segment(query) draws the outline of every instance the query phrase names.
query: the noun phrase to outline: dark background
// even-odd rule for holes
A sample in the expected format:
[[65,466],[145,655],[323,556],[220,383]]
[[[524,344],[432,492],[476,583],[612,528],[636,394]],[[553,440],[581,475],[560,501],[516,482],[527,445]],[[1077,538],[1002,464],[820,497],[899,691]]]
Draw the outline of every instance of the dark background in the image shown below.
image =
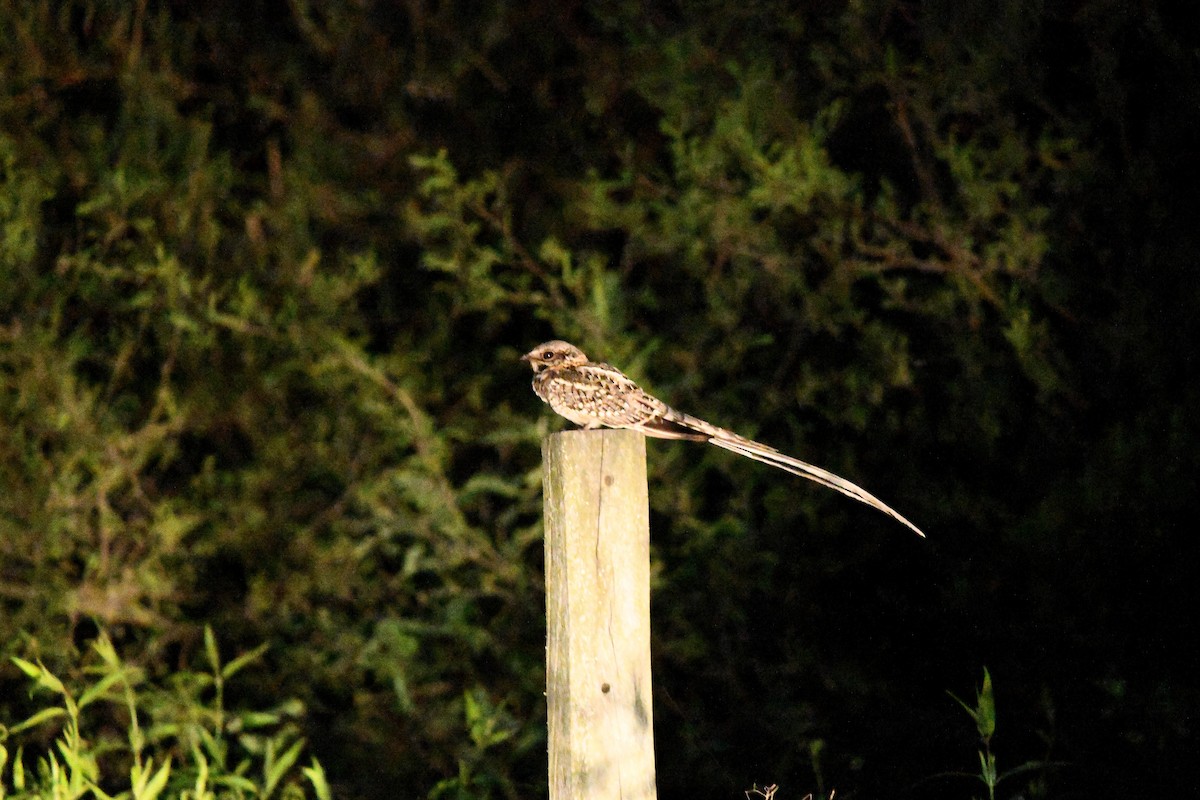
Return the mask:
[[[151,679],[164,681],[199,658],[206,623],[229,655],[267,643],[266,664],[230,683],[227,704],[302,701],[296,721],[341,797],[528,797],[546,792],[539,438],[560,425],[535,400],[517,356],[545,338],[565,338],[627,371],[673,405],[859,481],[925,530],[928,540],[831,492],[709,447],[651,442],[655,712],[660,797],[737,797],[753,785],[780,784],[779,797],[982,797],[976,725],[947,691],[972,705],[986,667],[995,686],[998,797],[1186,796],[1196,792],[1196,455],[1200,38],[1185,3],[1081,2],[392,3],[0,3],[0,647],[79,677],[100,629]],[[29,714],[22,674],[0,665],[0,721]]]

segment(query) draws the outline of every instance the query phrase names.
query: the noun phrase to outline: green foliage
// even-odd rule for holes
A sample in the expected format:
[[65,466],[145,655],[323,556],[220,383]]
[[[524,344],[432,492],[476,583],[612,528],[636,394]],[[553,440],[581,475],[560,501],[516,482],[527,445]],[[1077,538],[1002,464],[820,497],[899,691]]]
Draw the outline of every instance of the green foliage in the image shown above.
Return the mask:
[[501,706],[493,705],[481,687],[473,691],[464,693],[465,716],[472,747],[459,759],[458,775],[440,780],[430,791],[428,796],[433,800],[440,798],[472,798],[519,794],[517,787],[504,777],[503,755],[491,749],[506,741],[518,731],[518,722]]
[[994,800],[1000,783],[1031,773],[1035,774],[1016,796],[1043,797],[1047,795],[1046,774],[1052,768],[1066,765],[1043,760],[1030,761],[1010,770],[999,772],[997,765],[997,758],[991,747],[992,738],[996,731],[996,707],[991,677],[985,666],[982,688],[977,689],[975,705],[970,705],[948,692],[963,708],[975,723],[982,749],[978,751],[979,765],[979,774],[975,777],[986,786],[988,800]]
[[[1048,697],[1071,710],[1061,746],[1083,763],[1118,739],[1130,771],[1114,792],[1168,772],[1191,728],[1190,660],[1161,658],[1149,675],[1140,656],[1189,639],[1159,612],[1194,584],[1179,529],[1196,470],[1193,372],[1176,361],[1196,331],[1187,155],[1195,149],[1174,123],[1198,107],[1190,48],[1165,10],[1097,0],[1066,10],[1027,0],[941,4],[877,0],[805,7],[790,3],[426,4],[355,2],[209,5],[0,0],[0,648],[49,678],[77,673],[76,645],[97,621],[145,678],[127,678],[148,710],[174,708],[154,689],[181,681],[189,704],[295,697],[307,712],[255,747],[224,727],[228,748],[135,745],[136,713],[112,729],[123,789],[208,785],[249,758],[256,792],[294,791],[300,730],[322,762],[300,770],[318,797],[343,782],[354,796],[526,797],[545,791],[539,439],[555,424],[537,408],[514,356],[555,335],[630,371],[674,404],[860,480],[931,532],[922,550],[835,496],[699,448],[652,446],[658,746],[663,794],[732,796],[751,783],[734,772],[752,760],[781,783],[882,796],[957,751],[948,736],[917,744],[912,719],[936,716],[936,691],[984,659],[1006,676],[1006,730],[1033,730]],[[69,732],[69,696],[34,711],[0,690],[0,719],[62,724],[62,744],[4,750],[6,780],[94,782],[106,756]],[[271,670],[246,670],[228,687],[207,629],[242,651],[267,643]],[[91,683],[58,677],[80,712],[77,730],[126,677],[79,705]],[[204,651],[208,672],[181,668]],[[1079,687],[1122,686],[1095,698]]]
[[981,767],[980,779],[987,787],[989,800],[994,800],[996,785],[998,781],[995,756],[991,750],[991,739],[996,730],[995,703],[990,675],[985,667],[982,687],[976,691],[976,702],[974,706],[970,706],[960,699],[949,693],[974,720],[983,749],[978,753]]
[[53,697],[22,721],[0,727],[0,798],[76,797],[203,800],[207,798],[314,798],[328,800],[332,795],[320,763],[314,758],[310,767],[296,768],[306,742],[298,735],[303,706],[289,700],[264,711],[227,708],[224,697],[225,683],[263,657],[263,647],[222,664],[211,628],[205,628],[206,671],[177,670],[164,682],[153,682],[142,668],[123,662],[108,635],[101,631],[67,678],[61,678],[43,664],[16,657],[10,660],[29,679],[31,699],[48,694]]

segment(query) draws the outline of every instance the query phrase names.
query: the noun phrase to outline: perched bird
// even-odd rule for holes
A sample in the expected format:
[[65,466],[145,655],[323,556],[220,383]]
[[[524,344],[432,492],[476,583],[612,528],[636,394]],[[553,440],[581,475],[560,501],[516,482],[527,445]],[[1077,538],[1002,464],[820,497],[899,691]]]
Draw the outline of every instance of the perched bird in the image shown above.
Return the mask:
[[532,386],[537,395],[561,416],[587,429],[603,427],[632,429],[656,438],[703,441],[817,482],[888,514],[923,537],[923,533],[914,524],[864,489],[826,470],[783,454],[777,450],[676,410],[646,392],[614,366],[592,361],[579,349],[566,341],[554,340],[543,343],[520,358],[531,365],[534,375]]

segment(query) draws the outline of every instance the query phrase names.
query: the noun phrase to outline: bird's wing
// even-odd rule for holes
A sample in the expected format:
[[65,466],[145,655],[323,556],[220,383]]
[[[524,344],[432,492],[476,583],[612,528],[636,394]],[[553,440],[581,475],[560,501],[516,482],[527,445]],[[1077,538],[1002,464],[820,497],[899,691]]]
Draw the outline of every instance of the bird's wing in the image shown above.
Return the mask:
[[669,421],[668,416],[673,412],[665,403],[646,392],[633,381],[614,367],[600,363],[591,363],[562,369],[556,377],[560,402],[577,416],[568,416],[564,410],[555,410],[580,424],[599,424],[609,427],[635,429],[647,435],[662,438],[704,440],[707,436],[693,432],[684,426]]

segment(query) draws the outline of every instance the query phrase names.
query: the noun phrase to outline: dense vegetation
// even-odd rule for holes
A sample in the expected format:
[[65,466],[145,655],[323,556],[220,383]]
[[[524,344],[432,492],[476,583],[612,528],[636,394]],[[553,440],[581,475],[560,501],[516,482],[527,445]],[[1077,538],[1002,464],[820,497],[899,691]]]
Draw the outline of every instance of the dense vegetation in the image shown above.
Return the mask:
[[618,3],[155,2],[0,0],[0,773],[0,795],[32,797],[54,785],[175,796],[334,796],[512,798],[545,794],[539,439],[558,425],[535,400],[516,356],[544,338],[563,337],[635,375],[671,403],[860,481],[930,533],[928,542],[837,495],[708,447],[650,445],[658,766],[661,797],[735,798],[754,785],[779,784],[782,797],[981,796],[992,757],[1003,797],[1180,796],[1196,789],[1195,587],[1197,435],[1196,131],[1200,125],[1200,36],[1165,4],[1102,1]]

